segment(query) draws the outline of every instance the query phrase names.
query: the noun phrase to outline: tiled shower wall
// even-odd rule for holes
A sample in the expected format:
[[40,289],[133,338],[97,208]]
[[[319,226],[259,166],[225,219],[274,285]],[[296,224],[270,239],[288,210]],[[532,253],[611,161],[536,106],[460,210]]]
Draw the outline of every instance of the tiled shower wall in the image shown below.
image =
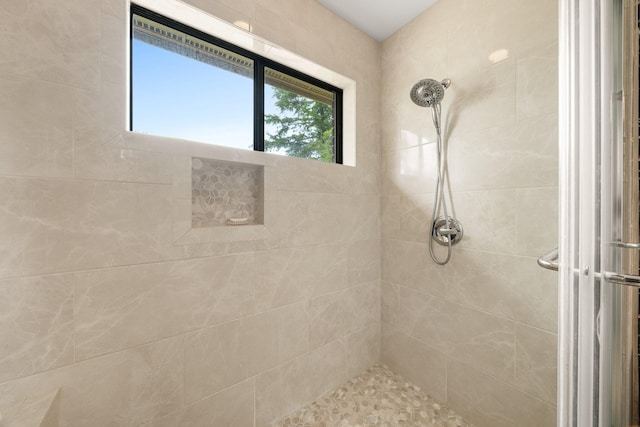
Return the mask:
[[[9,422],[12,407],[25,396],[38,396],[60,386],[61,426],[147,425],[162,426],[225,425],[230,420],[241,426],[266,425],[379,360],[380,258],[382,262],[382,360],[479,425],[554,425],[555,411],[556,276],[535,266],[535,257],[555,246],[556,182],[557,3],[549,0],[442,0],[381,45],[376,43],[310,0],[190,0],[191,4],[229,22],[244,21],[258,35],[357,81],[357,168],[345,167],[126,133],[126,1],[120,0],[11,1],[0,3],[0,22],[4,23],[0,64],[0,289],[0,410]],[[212,231],[191,228],[191,161],[192,156],[264,166],[264,226]],[[434,186],[435,148],[430,113],[410,103],[408,91],[417,80],[428,77],[454,80],[445,97],[451,182],[455,213],[465,226],[465,236],[447,267],[438,267],[428,259],[427,232]]]
[[[40,396],[60,387],[60,426],[174,426],[223,425],[260,426],[297,408],[379,360],[379,299],[380,257],[379,44],[311,0],[190,0],[193,5],[229,22],[245,21],[257,35],[355,80],[360,89],[357,104],[357,167],[325,164],[126,132],[126,81],[127,9],[125,0],[9,0],[0,3],[0,53],[0,295],[0,411],[10,424],[22,398]],[[191,157],[255,164],[264,167],[264,226],[216,227],[215,232],[191,226]]]
[[[430,393],[479,426],[555,426],[557,310],[556,274],[537,267],[535,258],[557,246],[557,2],[553,0],[441,0],[382,44],[382,132],[383,170],[382,216],[382,361],[425,388]],[[436,147],[431,112],[411,103],[408,90],[421,78],[452,79],[443,101],[448,147],[448,168],[453,199],[453,213],[462,223],[466,232],[446,268],[435,264],[429,257],[428,232],[435,187]]]

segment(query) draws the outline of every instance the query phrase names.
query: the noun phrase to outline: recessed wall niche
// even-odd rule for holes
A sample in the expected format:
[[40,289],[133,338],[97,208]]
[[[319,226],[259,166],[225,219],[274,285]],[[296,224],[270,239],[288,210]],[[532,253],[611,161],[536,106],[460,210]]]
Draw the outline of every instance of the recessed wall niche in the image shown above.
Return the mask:
[[248,225],[263,224],[263,195],[264,187],[263,183],[264,169],[263,165],[257,165],[203,158],[192,158],[192,227],[207,227]]

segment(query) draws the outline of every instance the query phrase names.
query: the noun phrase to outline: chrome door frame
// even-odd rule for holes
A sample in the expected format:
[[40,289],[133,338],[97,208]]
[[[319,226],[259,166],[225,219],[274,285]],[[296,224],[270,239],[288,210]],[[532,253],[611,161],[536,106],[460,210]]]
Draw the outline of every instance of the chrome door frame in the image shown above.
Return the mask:
[[559,180],[560,188],[559,293],[558,426],[601,427],[629,425],[622,391],[629,390],[621,369],[628,354],[628,338],[609,333],[622,325],[630,291],[614,282],[636,281],[637,271],[627,275],[623,274],[621,249],[610,244],[627,238],[622,231],[622,213],[623,187],[621,181],[623,168],[622,155],[622,20],[623,0],[560,0],[559,65]]

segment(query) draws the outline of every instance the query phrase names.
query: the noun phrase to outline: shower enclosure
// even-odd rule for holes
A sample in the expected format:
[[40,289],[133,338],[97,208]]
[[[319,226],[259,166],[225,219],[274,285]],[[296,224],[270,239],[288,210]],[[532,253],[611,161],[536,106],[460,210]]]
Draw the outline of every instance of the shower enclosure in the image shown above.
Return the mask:
[[[637,1],[609,0],[600,2],[560,1],[560,223],[559,256],[560,292],[558,426],[632,426],[638,423],[637,394],[637,328],[638,246],[638,120]],[[556,265],[552,255],[542,263],[552,267]]]

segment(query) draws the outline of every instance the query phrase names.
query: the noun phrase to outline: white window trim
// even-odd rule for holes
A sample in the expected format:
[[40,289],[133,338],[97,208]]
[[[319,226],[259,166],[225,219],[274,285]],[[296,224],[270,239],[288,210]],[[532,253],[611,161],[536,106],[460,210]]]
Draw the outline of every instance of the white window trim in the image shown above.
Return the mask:
[[[177,0],[137,0],[133,3],[148,9],[197,29],[218,38],[313,77],[326,82],[343,90],[343,165],[356,166],[356,82],[351,79],[289,51],[247,31],[192,6]],[[130,81],[127,86],[130,87]],[[127,98],[130,99],[130,93]]]

